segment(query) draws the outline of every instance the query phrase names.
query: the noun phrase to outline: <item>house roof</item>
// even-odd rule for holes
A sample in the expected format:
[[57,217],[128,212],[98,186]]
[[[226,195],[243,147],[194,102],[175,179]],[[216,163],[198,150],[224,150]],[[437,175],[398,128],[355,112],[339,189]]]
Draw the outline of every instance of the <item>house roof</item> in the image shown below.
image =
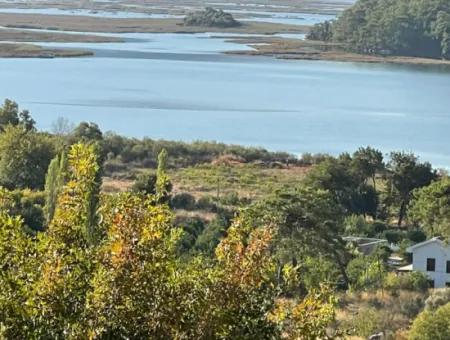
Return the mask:
[[432,238],[423,242],[419,243],[416,244],[407,248],[406,251],[410,253],[419,248],[435,242],[439,243],[440,246],[441,244],[442,246],[443,242],[439,237],[436,237]]
[[404,272],[408,272],[413,270],[413,266],[414,265],[410,264],[402,267],[397,268],[397,271]]

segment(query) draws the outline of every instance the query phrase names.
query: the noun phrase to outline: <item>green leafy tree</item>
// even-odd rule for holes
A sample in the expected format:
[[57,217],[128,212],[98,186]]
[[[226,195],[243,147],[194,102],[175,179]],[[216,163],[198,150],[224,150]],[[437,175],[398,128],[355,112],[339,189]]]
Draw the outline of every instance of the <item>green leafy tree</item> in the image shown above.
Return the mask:
[[8,125],[0,135],[0,185],[10,189],[21,188],[41,189],[44,187],[45,177],[49,163],[54,156],[54,147],[51,139],[45,135],[32,130],[27,131],[18,126],[14,126]]
[[376,192],[376,175],[380,173],[384,170],[383,155],[379,150],[374,149],[370,147],[360,148],[353,154],[352,161],[354,167],[361,177],[365,179],[371,179],[373,186]]
[[157,178],[156,174],[150,173],[151,172],[147,172],[138,175],[131,189],[134,192],[141,192],[141,193],[154,195],[156,192],[156,188]]
[[213,256],[217,246],[224,237],[229,226],[229,221],[225,218],[220,216],[215,219],[207,224],[200,234],[198,236],[195,241],[194,250],[208,256]]
[[56,207],[57,200],[60,193],[66,181],[67,173],[67,158],[65,152],[61,153],[63,154],[57,156],[51,161],[47,172],[45,184],[45,211],[47,224],[49,224],[53,218]]
[[[58,198],[54,216],[46,231],[33,238],[24,232],[21,217],[11,217],[3,208],[0,214],[0,333],[6,339],[278,339],[283,337],[305,339],[324,337],[328,325],[334,321],[334,301],[332,295],[324,289],[310,292],[304,299],[300,297],[285,304],[279,298],[281,292],[274,281],[276,267],[272,248],[277,229],[274,219],[266,218],[267,224],[242,211],[216,249],[214,262],[198,257],[183,262],[176,254],[182,230],[172,225],[172,215],[167,204],[161,203],[157,195],[136,195],[130,192],[103,196],[98,204],[92,205],[98,193],[99,158],[96,144],[73,144],[68,155],[68,180]],[[0,189],[0,205],[7,206],[11,201],[10,192]],[[292,275],[286,269],[284,281],[289,282]],[[91,218],[93,210],[102,218]]]
[[411,329],[409,333],[408,339],[413,340],[441,340],[448,339],[448,335],[450,334],[450,302],[445,305],[440,307],[435,311],[430,310],[426,310],[419,314],[413,323]]
[[[26,307],[30,289],[30,282],[34,282],[38,272],[36,269],[36,251],[35,242],[24,231],[24,226],[20,217],[11,217],[4,210],[0,210],[0,283],[1,287],[0,292],[0,334],[3,339],[7,339],[30,338],[26,330],[33,328],[33,324]],[[5,200],[7,195],[4,191],[0,193],[0,199]]]
[[351,157],[347,154],[343,154],[337,158],[329,158],[312,168],[305,180],[306,184],[315,188],[329,191],[333,196],[336,202],[349,214],[359,214],[375,216],[377,211],[378,200],[375,190],[365,183],[366,179],[364,175],[361,175],[361,170],[356,168]]
[[170,192],[172,188],[172,185],[169,178],[167,174],[167,170],[168,154],[166,149],[162,149],[158,156],[158,164],[156,176],[156,183],[155,188],[156,194],[159,198],[161,202],[168,202],[170,198]]
[[[345,247],[345,242],[341,239],[342,229],[342,208],[334,201],[333,197],[329,192],[319,189],[305,187],[292,192],[284,193],[256,204],[251,209],[256,216],[255,220],[268,218],[275,219],[278,231],[274,243],[279,268],[278,277],[283,265],[292,264],[295,268],[305,264],[308,257],[319,256],[334,263],[344,281],[348,284],[348,279],[345,268],[349,257]],[[309,268],[303,268],[306,272]]]
[[413,192],[412,197],[413,197],[409,208],[409,215],[412,221],[418,224],[426,233],[429,237],[442,236],[447,239],[450,239],[450,179],[447,177],[443,177],[427,186]]
[[388,171],[388,179],[390,188],[389,193],[389,198],[399,206],[397,226],[401,226],[404,218],[407,212],[407,208],[411,198],[413,190],[429,185],[437,177],[436,172],[429,163],[420,163],[417,157],[412,154],[401,152],[393,152],[390,156],[390,160],[387,167]]
[[97,124],[91,122],[91,123],[86,122],[82,122],[72,130],[72,139],[76,142],[93,142],[97,141],[98,142],[103,140],[103,136],[102,132]]
[[26,131],[34,129],[35,123],[30,114],[28,110],[19,111],[19,107],[17,103],[6,98],[2,107],[0,107],[0,131],[4,130],[6,126],[10,125],[15,126],[21,125]]
[[449,25],[450,5],[447,0],[378,0],[374,1],[360,0],[343,12],[336,21],[316,25],[309,36],[310,39],[330,40],[335,43],[340,43],[344,49],[368,54],[395,55],[401,55],[440,58],[449,58],[450,24]]
[[184,19],[184,24],[187,26],[195,26],[218,27],[233,27],[240,26],[240,23],[233,18],[232,14],[224,12],[223,10],[217,10],[208,6],[204,11],[201,11],[193,13],[189,13]]
[[97,194],[96,176],[99,170],[98,157],[94,145],[75,144],[71,147],[68,157],[70,173],[69,180],[63,189],[58,201],[53,219],[39,249],[42,260],[40,269],[41,275],[33,290],[32,302],[33,318],[37,325],[36,336],[43,338],[79,338],[86,334],[85,313],[86,296],[90,285],[90,279],[93,269],[94,249],[96,230],[93,230],[92,219],[92,197]]

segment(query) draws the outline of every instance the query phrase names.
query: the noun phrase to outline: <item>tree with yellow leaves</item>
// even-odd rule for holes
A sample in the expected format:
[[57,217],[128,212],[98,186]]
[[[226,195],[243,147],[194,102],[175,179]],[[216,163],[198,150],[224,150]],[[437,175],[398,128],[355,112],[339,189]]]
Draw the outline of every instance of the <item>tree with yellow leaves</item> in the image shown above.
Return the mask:
[[[275,262],[271,247],[278,226],[268,218],[264,224],[257,226],[251,213],[244,211],[236,218],[227,235],[220,243],[213,260],[197,257],[187,262],[177,256],[177,243],[180,239],[181,229],[173,227],[171,210],[158,196],[127,193],[99,196],[99,160],[95,145],[74,144],[68,155],[69,179],[58,198],[53,219],[46,232],[33,237],[23,232],[23,223],[20,217],[13,218],[4,211],[0,212],[0,331],[1,339],[248,339],[312,339],[324,336],[327,325],[334,319],[333,299],[322,291],[312,292],[305,299],[284,301],[282,288],[275,279]],[[0,193],[0,204],[8,204],[8,192],[3,189]]]

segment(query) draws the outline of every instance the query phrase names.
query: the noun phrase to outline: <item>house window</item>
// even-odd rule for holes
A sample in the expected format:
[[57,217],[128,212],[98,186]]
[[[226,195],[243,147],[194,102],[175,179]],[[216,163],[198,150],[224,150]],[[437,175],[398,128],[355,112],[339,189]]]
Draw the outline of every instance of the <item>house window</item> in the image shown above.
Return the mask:
[[436,260],[433,258],[427,258],[427,271],[429,271],[434,272],[435,270],[435,264]]
[[434,288],[435,287],[435,283],[434,280],[429,280],[427,281],[428,283],[429,288]]
[[450,261],[447,261],[446,264],[446,273],[450,273]]
[[445,285],[446,287],[450,287],[450,282],[446,282]]

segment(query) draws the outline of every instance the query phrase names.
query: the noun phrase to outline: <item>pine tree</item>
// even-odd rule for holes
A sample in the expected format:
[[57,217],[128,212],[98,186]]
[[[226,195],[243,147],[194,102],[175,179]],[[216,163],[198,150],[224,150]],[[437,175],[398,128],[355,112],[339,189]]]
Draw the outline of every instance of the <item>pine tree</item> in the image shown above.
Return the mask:
[[51,223],[55,212],[57,200],[58,196],[62,189],[66,181],[67,165],[67,158],[64,152],[60,155],[57,155],[51,162],[49,166],[45,181],[45,192],[46,196],[45,207],[45,214],[47,225]]
[[160,202],[164,202],[164,203],[168,202],[170,196],[170,192],[172,188],[172,185],[166,171],[167,167],[168,154],[166,149],[162,149],[158,156],[157,178],[156,183],[156,194]]

